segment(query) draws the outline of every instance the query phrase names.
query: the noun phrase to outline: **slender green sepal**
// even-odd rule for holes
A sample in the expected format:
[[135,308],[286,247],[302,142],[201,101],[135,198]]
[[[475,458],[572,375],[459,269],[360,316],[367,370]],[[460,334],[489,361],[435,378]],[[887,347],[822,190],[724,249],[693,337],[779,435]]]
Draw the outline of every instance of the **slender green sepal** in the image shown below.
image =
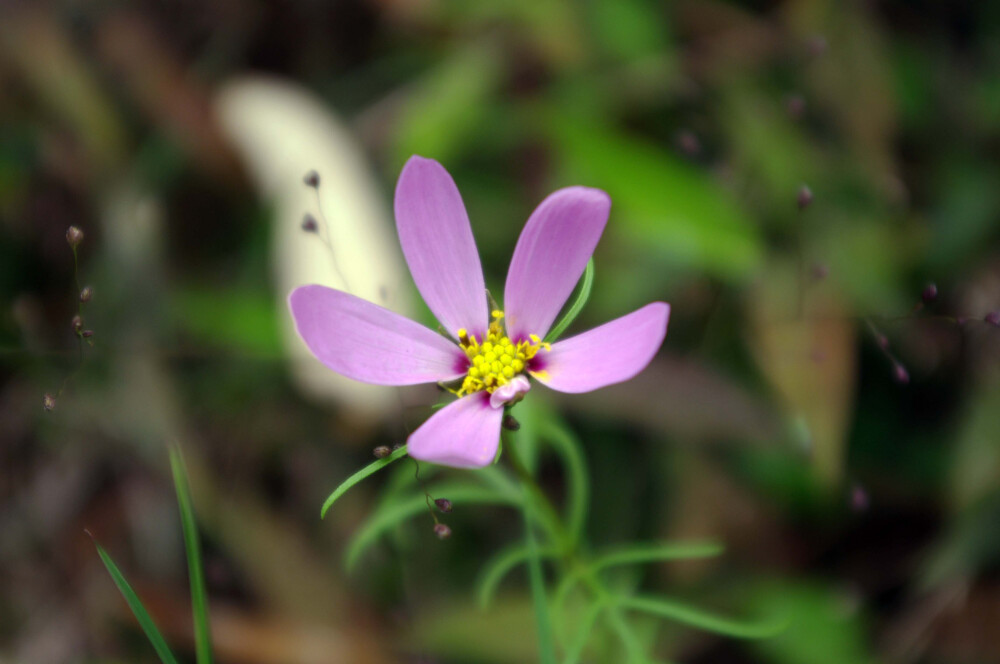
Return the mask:
[[357,483],[402,457],[407,454],[407,446],[403,445],[384,458],[376,460],[352,475],[335,489],[327,499],[321,509],[321,518],[325,518],[325,515],[329,509],[343,494]]
[[177,661],[169,649],[164,638],[134,591],[118,567],[104,549],[95,541],[97,552],[117,587],[129,606],[163,664],[177,664]]
[[196,655],[197,664],[211,664],[213,660],[212,655],[212,644],[207,594],[197,524],[194,513],[188,477],[179,446],[174,445],[170,449],[170,462],[180,513],[187,558],[191,593]]
[[735,638],[761,639],[775,636],[787,627],[787,623],[775,620],[758,623],[746,623],[719,616],[697,608],[672,600],[656,597],[640,596],[618,598],[617,605],[625,609],[637,611],[683,623],[696,628]]
[[570,308],[554,327],[549,332],[543,341],[552,342],[556,341],[575,319],[583,309],[589,299],[591,291],[594,275],[594,262],[592,257],[588,262],[580,283],[580,287],[576,298]]

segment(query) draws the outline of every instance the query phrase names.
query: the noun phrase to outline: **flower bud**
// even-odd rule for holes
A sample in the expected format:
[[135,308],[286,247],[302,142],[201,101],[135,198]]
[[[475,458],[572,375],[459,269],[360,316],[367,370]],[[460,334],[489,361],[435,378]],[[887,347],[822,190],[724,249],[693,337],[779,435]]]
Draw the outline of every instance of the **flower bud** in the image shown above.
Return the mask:
[[800,119],[804,113],[806,106],[805,98],[798,94],[792,94],[786,100],[786,109],[789,115],[793,119]]
[[520,425],[519,421],[510,414],[507,414],[502,421],[502,426],[506,429],[512,431],[516,431],[520,429]]
[[301,227],[303,231],[311,233],[316,233],[318,230],[318,225],[316,220],[312,215],[308,213],[304,215]]
[[55,397],[49,393],[45,393],[43,397],[43,409],[46,411],[51,411],[55,408],[56,402]]
[[797,195],[797,204],[799,209],[802,210],[809,206],[813,200],[813,194],[811,190],[807,185],[803,184],[800,188]]
[[451,501],[445,498],[439,498],[434,501],[435,504],[440,511],[444,513],[448,513],[452,511],[452,505]]
[[685,155],[692,156],[698,155],[701,151],[701,145],[699,139],[692,131],[685,129],[678,133],[676,138],[678,147]]
[[879,333],[876,337],[876,342],[879,348],[886,351],[889,347],[889,341],[887,337],[883,334]]
[[391,453],[389,446],[381,445],[374,448],[373,453],[376,458],[381,459],[388,457]]
[[935,300],[938,294],[937,286],[933,283],[929,283],[925,288],[922,293],[921,298],[924,304],[928,304]]
[[75,226],[70,226],[66,232],[66,240],[71,247],[75,249],[84,239],[84,234],[82,230]]
[[910,382],[910,377],[908,372],[902,364],[896,363],[894,367],[894,377],[896,381],[900,384],[905,385]]
[[83,338],[90,338],[94,336],[94,331],[89,329],[85,330],[84,330],[80,333]]
[[92,286],[87,286],[82,289],[80,293],[79,298],[82,303],[87,303],[92,299],[93,291]]
[[314,170],[311,170],[304,176],[303,181],[306,186],[314,188],[318,188],[320,183],[320,178],[318,172]]
[[863,512],[867,510],[869,505],[869,499],[868,494],[862,486],[856,483],[852,488],[851,493],[851,508],[856,512]]
[[1000,311],[993,311],[988,314],[984,317],[985,322],[997,327],[1000,327]]
[[434,532],[437,537],[442,540],[446,539],[450,537],[452,533],[451,529],[446,524],[440,523],[436,523],[433,529]]
[[71,328],[74,333],[79,334],[83,331],[83,321],[81,315],[75,315],[71,320]]

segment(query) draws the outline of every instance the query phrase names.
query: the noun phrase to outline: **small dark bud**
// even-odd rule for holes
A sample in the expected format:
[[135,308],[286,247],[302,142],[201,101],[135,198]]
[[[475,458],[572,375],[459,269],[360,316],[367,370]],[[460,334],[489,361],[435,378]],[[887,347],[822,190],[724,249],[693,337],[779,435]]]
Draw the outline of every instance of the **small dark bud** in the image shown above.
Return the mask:
[[852,509],[856,512],[863,512],[867,510],[869,505],[869,498],[867,493],[862,486],[855,484],[851,491],[850,504]]
[[399,450],[402,446],[403,445],[399,443],[395,443],[392,447],[392,451],[394,451]]
[[936,299],[938,294],[938,290],[935,284],[931,283],[932,284],[928,284],[922,292],[921,299],[925,304],[929,304]]
[[786,99],[786,108],[787,112],[792,119],[798,120],[803,116],[806,106],[806,101],[801,95],[793,94]]
[[71,321],[71,328],[75,334],[79,334],[83,331],[83,321],[81,315],[75,315]]
[[318,225],[316,219],[312,215],[307,213],[303,218],[301,225],[302,230],[309,233],[316,233],[318,230]]
[[84,330],[80,333],[83,338],[90,338],[94,336],[94,331],[89,329],[85,330]]
[[1000,327],[1000,311],[994,311],[987,314],[984,319],[987,323],[992,325],[996,327]]
[[75,226],[70,226],[66,232],[66,240],[71,247],[75,248],[84,240],[84,234],[82,230]]
[[509,414],[507,414],[504,418],[502,422],[502,426],[506,429],[512,431],[516,431],[520,429],[520,424],[516,418]]
[[440,511],[444,513],[450,513],[452,510],[452,505],[451,501],[445,498],[439,498],[434,501],[435,504]]
[[46,411],[52,411],[55,407],[56,401],[54,396],[46,392],[43,397],[43,409]]
[[320,183],[320,177],[317,171],[311,170],[304,176],[303,181],[306,186],[314,188],[318,188]]
[[812,268],[812,277],[817,281],[821,281],[825,279],[829,274],[829,268],[826,264],[822,263],[816,263]]
[[88,303],[92,298],[93,294],[93,290],[91,286],[86,286],[81,290],[79,298],[82,303]]
[[811,190],[807,185],[803,184],[800,188],[797,195],[797,204],[799,209],[802,210],[809,206],[813,200],[813,194]]
[[879,333],[876,337],[876,342],[879,348],[884,351],[889,349],[889,341],[887,337],[883,334]]
[[896,381],[900,384],[905,385],[910,382],[910,377],[908,371],[902,365],[897,363],[894,367],[894,377]]
[[821,35],[816,35],[809,40],[806,45],[807,52],[810,56],[815,58],[823,56],[828,51],[828,43],[825,37]]
[[678,133],[676,140],[678,148],[686,155],[693,156],[700,154],[701,150],[701,145],[699,140],[695,134],[689,130],[683,130]]
[[373,453],[376,458],[380,459],[388,457],[391,453],[390,447],[383,445],[374,448]]
[[451,529],[446,524],[440,523],[436,523],[433,529],[435,534],[438,538],[442,540],[446,539],[450,537],[452,533]]

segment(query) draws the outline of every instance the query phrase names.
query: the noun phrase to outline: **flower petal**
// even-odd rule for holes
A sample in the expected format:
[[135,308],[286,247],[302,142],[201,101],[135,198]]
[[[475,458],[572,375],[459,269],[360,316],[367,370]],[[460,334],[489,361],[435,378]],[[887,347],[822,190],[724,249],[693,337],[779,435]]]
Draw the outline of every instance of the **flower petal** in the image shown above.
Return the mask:
[[403,316],[345,292],[317,285],[309,285],[295,289],[288,298],[297,331],[313,354],[328,367],[347,377],[364,382],[383,385],[407,385],[452,380],[465,374],[463,362],[468,362],[461,350],[442,336]]
[[607,194],[600,190],[578,186],[559,190],[550,195],[536,208],[522,231],[511,262],[505,287],[504,300],[507,329],[512,339],[522,339],[533,333],[544,337],[581,276],[599,240],[607,221],[611,203]]
[[502,408],[505,404],[518,401],[525,396],[532,386],[524,375],[519,375],[514,377],[511,381],[496,389],[490,396],[490,405],[494,408]]
[[428,306],[449,334],[457,338],[456,332],[462,327],[482,339],[488,324],[488,312],[482,268],[467,214],[459,192],[452,178],[438,162],[413,155],[404,167],[398,181],[395,194],[395,213],[398,233],[403,252],[417,287]]
[[490,405],[488,392],[479,392],[461,398],[438,411],[408,438],[408,454],[416,459],[443,465],[462,468],[474,468],[486,466],[494,460],[498,448],[503,408],[494,408]]
[[582,393],[631,379],[645,368],[657,352],[666,333],[670,310],[670,305],[660,302],[654,302],[638,310],[593,329],[552,345],[551,351],[543,351],[536,356],[538,369],[533,369],[532,375],[548,387],[565,393]]

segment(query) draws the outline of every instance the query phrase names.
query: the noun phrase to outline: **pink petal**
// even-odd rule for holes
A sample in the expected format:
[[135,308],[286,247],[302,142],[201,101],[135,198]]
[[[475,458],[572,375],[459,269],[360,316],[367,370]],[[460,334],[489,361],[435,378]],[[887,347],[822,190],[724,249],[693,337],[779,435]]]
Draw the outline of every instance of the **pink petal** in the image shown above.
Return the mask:
[[490,405],[488,392],[479,392],[461,398],[438,411],[408,438],[408,454],[416,459],[443,465],[462,468],[474,468],[486,466],[494,460],[498,448],[503,408],[494,408]]
[[541,351],[533,361],[532,375],[550,388],[566,393],[582,393],[631,379],[645,368],[657,352],[666,333],[670,310],[670,305],[660,302],[654,302],[636,311],[588,331],[553,344],[551,351]]
[[394,312],[347,293],[318,285],[309,285],[295,289],[289,297],[289,303],[298,333],[315,356],[328,367],[347,377],[364,382],[383,385],[405,385],[453,380],[464,375],[467,359],[458,346],[431,330]]
[[463,328],[482,339],[489,321],[483,273],[468,217],[460,194],[452,178],[438,162],[413,155],[404,167],[397,184],[395,195],[395,213],[398,233],[403,252],[417,287],[428,306],[449,334],[457,338],[457,331]]
[[496,389],[490,396],[490,405],[494,408],[501,408],[507,403],[513,401],[519,401],[530,390],[531,385],[527,378],[523,375],[517,375],[506,384]]
[[603,191],[579,186],[559,190],[547,197],[533,212],[521,234],[512,259],[507,278],[504,299],[507,329],[512,339],[522,339],[533,333],[544,337],[580,278],[602,234],[610,209],[610,198]]

